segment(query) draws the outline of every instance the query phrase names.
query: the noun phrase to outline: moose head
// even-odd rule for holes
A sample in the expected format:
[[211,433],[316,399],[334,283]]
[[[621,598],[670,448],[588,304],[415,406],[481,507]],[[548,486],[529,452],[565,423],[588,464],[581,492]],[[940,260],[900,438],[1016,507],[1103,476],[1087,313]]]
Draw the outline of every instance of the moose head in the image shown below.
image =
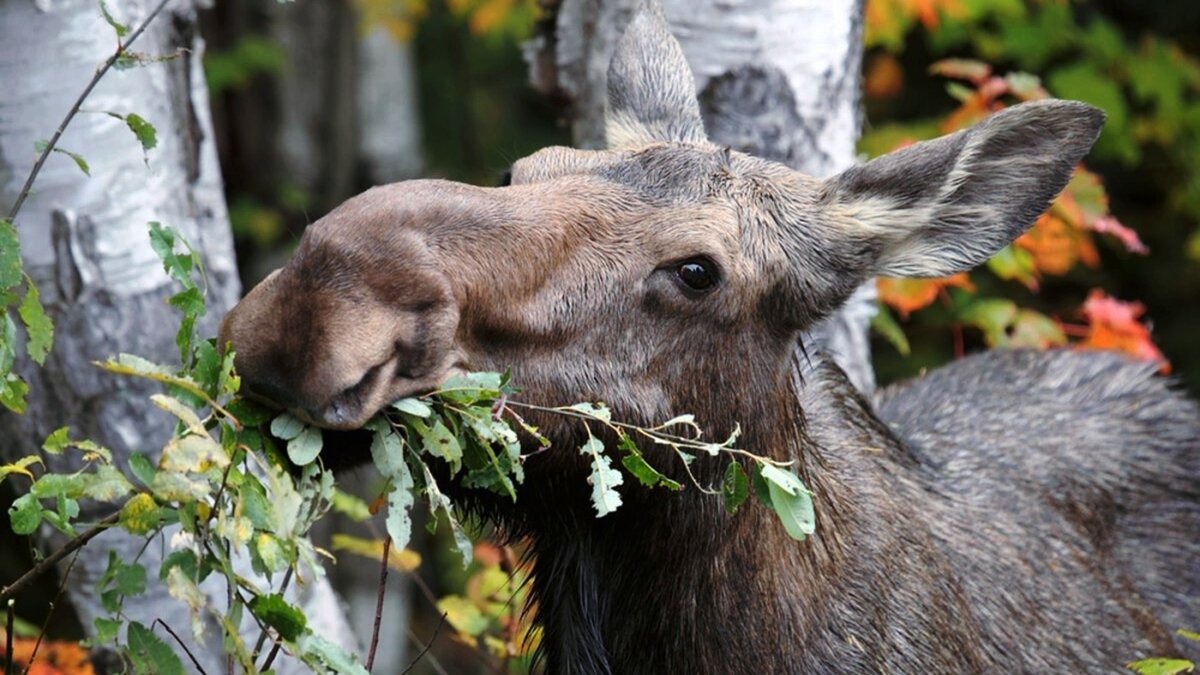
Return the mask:
[[617,49],[608,78],[607,149],[592,152],[553,146],[515,162],[510,186],[491,189],[429,179],[377,187],[341,205],[307,229],[293,258],[251,291],[223,321],[220,342],[232,344],[246,387],[318,425],[337,429],[357,427],[395,399],[429,390],[456,371],[511,368],[528,397],[553,402],[603,399],[624,419],[640,422],[683,411],[728,417],[712,400],[772,391],[788,376],[790,355],[799,332],[836,309],[859,283],[874,275],[930,277],[955,273],[981,263],[1024,231],[1056,195],[1098,134],[1104,114],[1083,103],[1048,100],[1013,106],[964,131],[910,146],[823,181],[709,142],[705,136],[691,74],[678,44],[655,13],[644,12],[634,19]]

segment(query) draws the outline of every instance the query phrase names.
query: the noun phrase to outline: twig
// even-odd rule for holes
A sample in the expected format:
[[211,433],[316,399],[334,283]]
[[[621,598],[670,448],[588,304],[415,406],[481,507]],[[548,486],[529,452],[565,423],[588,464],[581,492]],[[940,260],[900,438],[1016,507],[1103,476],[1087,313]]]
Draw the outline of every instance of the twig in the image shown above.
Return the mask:
[[80,534],[49,555],[11,584],[0,590],[0,602],[5,602],[14,596],[35,579],[41,576],[63,558],[83,546],[96,536],[105,531],[112,525],[118,522],[120,513],[116,512],[99,521],[94,527]]
[[49,610],[39,632],[38,637],[31,652],[27,665],[22,675],[27,675],[33,666],[44,637],[47,631],[55,610],[64,591],[70,574],[78,558],[79,550],[76,550],[63,575],[53,601],[48,604]]
[[432,636],[422,649],[414,658],[400,675],[407,675],[430,649],[447,618],[447,612],[442,612],[439,622],[436,626]]
[[14,658],[13,655],[13,638],[15,619],[15,601],[10,599],[7,603],[6,642],[6,664],[5,671],[6,675],[13,675]]
[[186,645],[169,625],[165,623],[162,619],[156,618],[152,623],[151,630],[156,625],[161,625],[170,634],[183,650],[201,675],[208,675],[196,658]]
[[377,599],[374,618],[372,635],[366,662],[366,670],[371,671],[374,663],[380,632],[383,608],[388,572],[390,551],[393,539],[389,536],[384,539],[383,551],[380,568],[379,581],[377,587]]
[[[265,627],[260,633],[260,635],[251,653],[251,658],[256,658],[260,653],[269,635]],[[285,573],[281,586],[278,592],[281,596],[284,595],[292,577],[293,568],[289,566]],[[265,670],[269,664],[262,666],[262,670]]]
[[68,112],[37,158],[32,169],[7,216],[8,222],[13,222],[31,191],[34,182],[46,160],[55,148],[58,141],[66,128],[80,110],[81,106],[100,80],[138,38],[163,9],[169,0],[161,0],[154,9],[132,33],[124,43],[119,43],[116,52],[103,63]]
[[282,641],[276,641],[263,664],[261,672],[266,672],[270,667],[279,652],[282,645]]

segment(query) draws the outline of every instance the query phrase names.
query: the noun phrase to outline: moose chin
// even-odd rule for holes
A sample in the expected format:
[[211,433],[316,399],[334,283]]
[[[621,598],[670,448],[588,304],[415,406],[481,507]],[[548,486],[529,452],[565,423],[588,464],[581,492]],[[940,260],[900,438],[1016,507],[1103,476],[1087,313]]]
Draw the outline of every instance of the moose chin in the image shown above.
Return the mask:
[[[515,162],[506,188],[483,188],[442,181],[414,181],[375,188],[343,204],[307,229],[292,260],[248,294],[222,323],[220,343],[231,342],[245,387],[330,430],[353,430],[395,399],[428,391],[454,372],[510,368],[528,402],[551,405],[603,399],[621,420],[640,424],[685,412],[718,435],[741,423],[741,446],[792,464],[815,495],[817,533],[801,543],[790,539],[765,507],[748,505],[732,516],[700,491],[629,490],[619,511],[597,519],[588,505],[585,461],[569,449],[531,457],[516,503],[466,491],[467,505],[531,542],[544,665],[552,673],[977,673],[1112,672],[1140,656],[1196,654],[1172,632],[1200,621],[1200,411],[1147,366],[1110,353],[999,351],[976,355],[864,398],[819,352],[797,357],[799,334],[839,308],[862,282],[876,275],[930,277],[952,274],[982,263],[1025,231],[1057,194],[1099,134],[1104,114],[1080,102],[1045,100],[1009,107],[969,129],[902,149],[825,180],[716,145],[707,140],[683,53],[656,12],[638,14],[617,49],[608,77],[607,149],[548,148]],[[572,430],[549,421],[542,429],[558,446],[572,447]],[[703,483],[720,479],[716,460],[698,458],[692,468]],[[666,467],[665,449],[645,447],[647,461]]]

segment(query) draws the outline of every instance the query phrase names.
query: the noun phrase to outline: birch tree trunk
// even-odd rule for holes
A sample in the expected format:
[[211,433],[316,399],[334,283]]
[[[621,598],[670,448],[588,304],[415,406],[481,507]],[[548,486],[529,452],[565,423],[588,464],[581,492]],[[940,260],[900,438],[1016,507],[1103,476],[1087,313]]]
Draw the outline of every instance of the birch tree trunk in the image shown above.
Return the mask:
[[[707,132],[714,142],[779,162],[815,176],[827,176],[853,165],[859,128],[859,76],[862,53],[863,0],[662,0],[672,33],[679,39],[693,71]],[[526,49],[533,85],[542,91],[564,95],[573,105],[573,132],[578,147],[603,148],[606,75],[613,48],[634,12],[646,0],[559,0],[551,6],[552,17]],[[840,364],[858,388],[867,393],[874,388],[868,332],[874,309],[874,283],[865,284],[841,312],[813,329],[803,339],[808,352],[826,352]]]
[[[38,285],[56,326],[56,344],[43,369],[24,362],[19,369],[30,385],[27,414],[0,413],[0,451],[7,459],[33,453],[52,429],[70,424],[72,438],[88,437],[112,449],[118,466],[125,466],[132,451],[153,453],[168,438],[174,423],[146,400],[157,386],[99,371],[91,363],[125,351],[168,364],[179,358],[173,339],[179,317],[164,301],[174,290],[149,244],[146,223],[157,220],[178,230],[202,256],[208,272],[208,313],[200,330],[215,334],[217,320],[237,299],[239,288],[201,64],[203,45],[196,31],[193,0],[173,0],[139,40],[135,50],[150,55],[180,54],[167,62],[109,72],[84,103],[83,109],[62,137],[60,147],[82,154],[92,167],[89,179],[63,154],[50,157],[17,220],[26,269]],[[0,208],[7,213],[33,163],[35,140],[48,138],[100,64],[115,49],[116,37],[92,0],[6,0],[0,4],[0,65],[4,89],[0,97]],[[141,551],[144,541],[112,529],[82,548],[66,584],[66,595],[89,632],[95,617],[104,615],[95,587],[112,549],[125,561],[140,560],[153,579],[170,537]],[[188,608],[170,597],[162,585],[151,583],[146,594],[125,599],[124,614],[149,626],[159,618],[190,642]],[[318,630],[348,646],[354,642],[327,582],[321,579],[302,590],[300,599]],[[157,128],[157,146],[145,154],[123,122],[95,111],[136,112]],[[188,646],[208,673],[225,672],[219,632],[213,624],[205,644]],[[120,21],[137,25],[156,4],[148,0],[108,3]],[[212,604],[224,604],[224,588],[204,586]],[[43,547],[57,546],[61,539],[43,531],[38,538]],[[54,470],[69,469],[70,459],[52,458]],[[108,515],[85,506],[80,519]],[[295,663],[279,663],[281,672],[300,672]]]

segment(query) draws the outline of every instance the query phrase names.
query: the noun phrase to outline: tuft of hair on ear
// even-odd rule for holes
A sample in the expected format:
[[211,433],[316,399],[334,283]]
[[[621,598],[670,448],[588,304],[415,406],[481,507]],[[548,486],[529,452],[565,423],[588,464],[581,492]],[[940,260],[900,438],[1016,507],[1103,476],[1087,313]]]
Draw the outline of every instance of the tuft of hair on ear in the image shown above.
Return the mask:
[[655,1],[644,5],[630,23],[617,45],[608,71],[606,125],[607,144],[610,149],[634,148],[657,142],[704,142],[706,137],[695,92],[694,79],[679,43],[670,33],[661,8]]
[[1043,100],[1016,105],[998,112],[973,127],[930,141],[915,144],[851,169],[825,182],[820,201],[834,221],[851,235],[871,241],[880,252],[872,270],[875,274],[902,277],[944,276],[980,265],[1030,227],[1067,183],[1073,171],[1097,139],[1106,116],[1100,109],[1077,101]]

